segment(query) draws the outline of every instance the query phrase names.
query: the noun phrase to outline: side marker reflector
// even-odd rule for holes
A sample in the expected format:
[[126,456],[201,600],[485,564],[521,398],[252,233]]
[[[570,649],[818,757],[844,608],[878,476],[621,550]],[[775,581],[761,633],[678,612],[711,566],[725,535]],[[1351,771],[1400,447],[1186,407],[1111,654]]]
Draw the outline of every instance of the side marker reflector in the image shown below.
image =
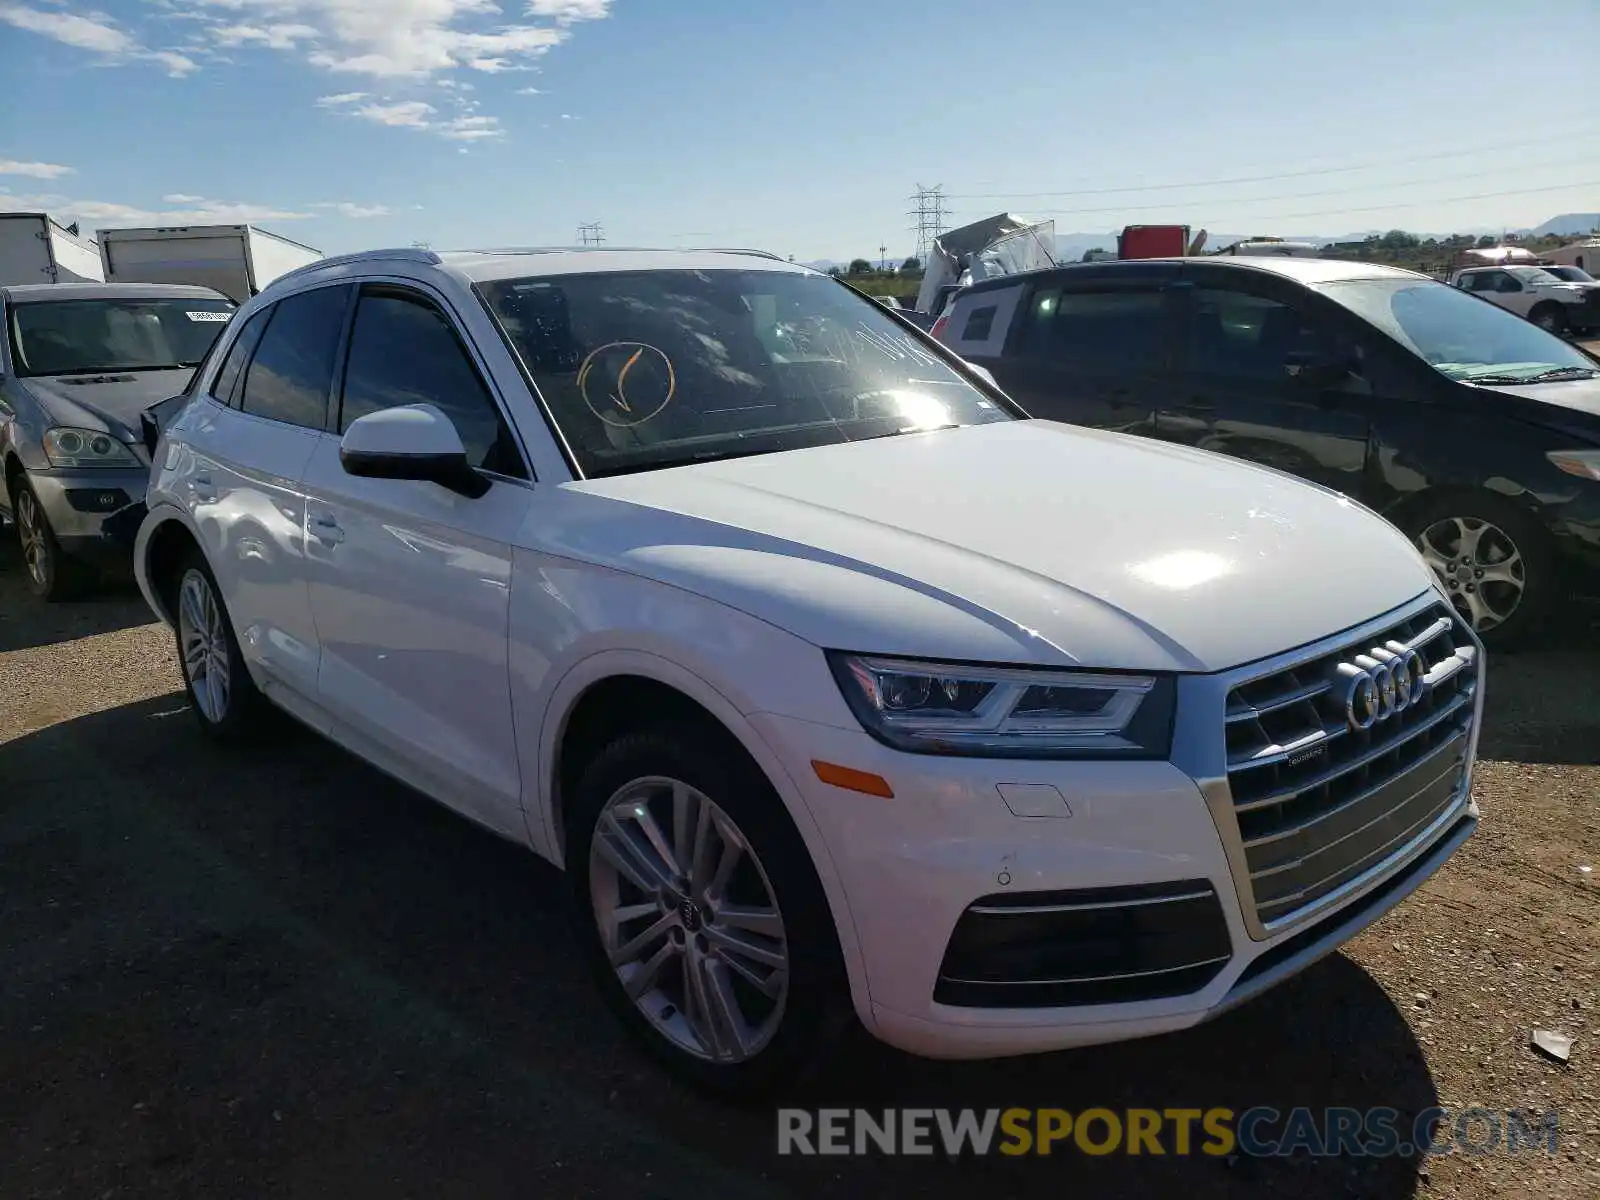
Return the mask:
[[812,760],[812,767],[819,780],[836,787],[882,798],[893,798],[894,793],[889,783],[879,775],[819,760]]

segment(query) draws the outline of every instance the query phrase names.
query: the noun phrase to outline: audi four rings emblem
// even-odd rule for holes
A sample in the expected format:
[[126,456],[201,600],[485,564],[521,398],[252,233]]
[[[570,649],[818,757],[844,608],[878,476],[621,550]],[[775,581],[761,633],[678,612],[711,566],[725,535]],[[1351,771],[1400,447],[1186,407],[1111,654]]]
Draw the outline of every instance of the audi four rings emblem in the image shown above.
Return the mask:
[[1366,730],[1421,701],[1427,690],[1427,666],[1416,650],[1395,645],[1391,648],[1374,648],[1370,654],[1357,655],[1352,662],[1340,663],[1337,669],[1338,677],[1344,681],[1344,710],[1349,727],[1359,731]]

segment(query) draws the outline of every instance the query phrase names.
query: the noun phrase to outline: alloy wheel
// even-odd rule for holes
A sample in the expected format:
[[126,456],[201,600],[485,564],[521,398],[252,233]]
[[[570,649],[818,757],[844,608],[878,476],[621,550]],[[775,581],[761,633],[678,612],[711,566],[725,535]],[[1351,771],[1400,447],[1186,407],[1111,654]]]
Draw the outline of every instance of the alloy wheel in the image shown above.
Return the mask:
[[703,793],[681,781],[661,776],[636,779],[618,790],[602,808],[591,843],[589,870],[590,897],[602,944],[624,992],[657,1033],[688,1054],[720,1064],[736,1064],[753,1058],[773,1039],[782,1021],[790,983],[789,949],[774,890],[754,850],[731,817]]
[[179,639],[184,669],[190,683],[196,705],[205,719],[212,724],[218,724],[227,713],[230,699],[231,675],[229,648],[223,611],[206,576],[192,567],[184,575],[180,585],[178,609]]
[[48,586],[50,546],[48,540],[48,530],[42,510],[30,489],[20,485],[16,497],[16,513],[18,530],[25,564],[30,575],[40,588]]
[[1471,517],[1449,517],[1431,523],[1416,539],[1423,556],[1438,577],[1457,610],[1469,621],[1474,631],[1481,634],[1507,622],[1522,602],[1527,585],[1526,566],[1521,552],[1507,532],[1489,521]]

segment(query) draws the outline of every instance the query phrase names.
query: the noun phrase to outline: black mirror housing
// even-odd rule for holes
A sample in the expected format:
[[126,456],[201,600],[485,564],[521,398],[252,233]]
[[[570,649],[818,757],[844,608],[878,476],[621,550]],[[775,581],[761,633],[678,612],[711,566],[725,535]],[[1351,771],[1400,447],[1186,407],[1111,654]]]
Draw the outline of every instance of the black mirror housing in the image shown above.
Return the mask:
[[471,499],[477,499],[487,493],[491,486],[490,480],[471,467],[465,453],[443,454],[409,454],[360,451],[342,447],[340,451],[340,463],[348,474],[360,477],[430,482]]

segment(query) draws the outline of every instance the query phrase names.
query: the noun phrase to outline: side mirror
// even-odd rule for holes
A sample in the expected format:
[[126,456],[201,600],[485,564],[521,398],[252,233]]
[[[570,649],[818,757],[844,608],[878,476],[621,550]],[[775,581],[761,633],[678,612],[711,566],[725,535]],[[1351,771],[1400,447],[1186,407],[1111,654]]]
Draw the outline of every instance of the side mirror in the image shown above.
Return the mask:
[[450,419],[434,405],[421,404],[395,407],[368,414],[349,424],[340,442],[340,462],[347,473],[359,477],[412,480],[433,483],[469,498],[478,499],[490,489],[490,481],[470,466],[460,436]]

